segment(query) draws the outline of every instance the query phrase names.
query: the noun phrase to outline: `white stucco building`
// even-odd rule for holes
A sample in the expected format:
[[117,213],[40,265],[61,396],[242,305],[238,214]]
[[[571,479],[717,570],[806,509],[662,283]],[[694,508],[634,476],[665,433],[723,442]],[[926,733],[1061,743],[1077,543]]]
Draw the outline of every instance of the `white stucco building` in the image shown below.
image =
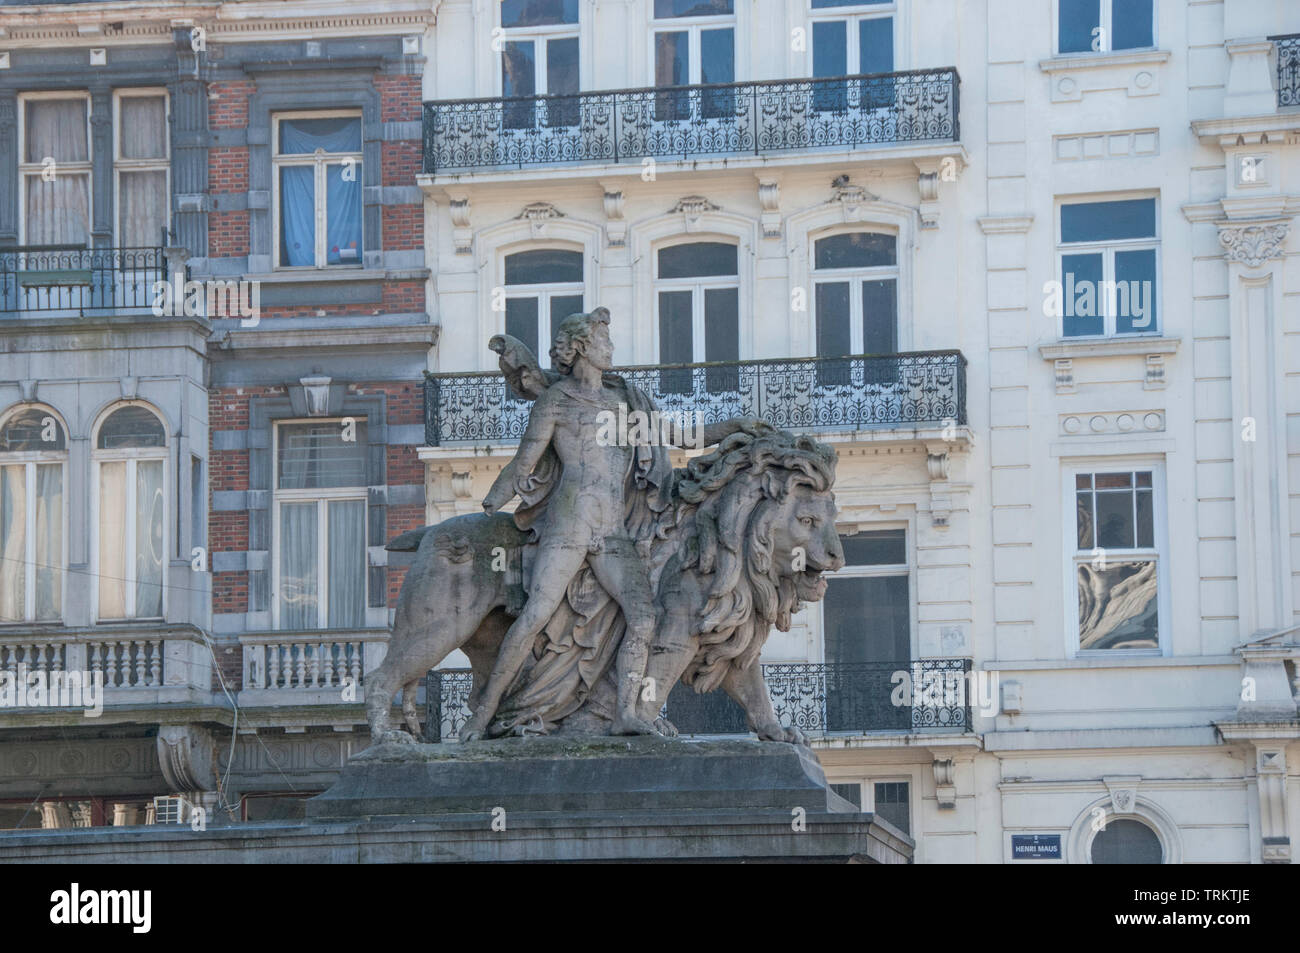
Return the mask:
[[[1300,826],[1296,533],[1300,532],[1300,277],[1290,221],[1300,206],[1300,40],[1300,10],[1281,2],[1170,0],[702,0],[441,2],[426,42],[423,188],[430,309],[441,328],[426,396],[426,519],[474,511],[519,436],[522,408],[504,399],[485,340],[497,332],[547,342],[551,316],[606,305],[621,366],[721,362],[718,366],[636,372],[665,402],[715,413],[758,412],[784,427],[811,427],[841,455],[836,490],[849,560],[826,600],[766,647],[769,679],[783,715],[810,727],[831,781],[915,837],[917,862],[1292,861]],[[981,697],[893,706],[894,671],[959,674],[970,669]]]

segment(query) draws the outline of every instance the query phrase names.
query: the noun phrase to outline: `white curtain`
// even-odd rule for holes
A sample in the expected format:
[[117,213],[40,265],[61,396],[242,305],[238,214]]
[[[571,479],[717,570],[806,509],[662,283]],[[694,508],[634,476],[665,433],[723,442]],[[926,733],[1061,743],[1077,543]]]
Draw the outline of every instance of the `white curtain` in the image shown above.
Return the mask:
[[34,533],[35,551],[35,619],[40,620],[52,620],[61,617],[61,602],[63,551],[63,472],[61,464],[37,465]]
[[164,159],[166,155],[166,131],[165,102],[162,96],[138,97],[121,97],[119,114],[120,124],[119,138],[121,159]]
[[361,500],[331,501],[328,505],[328,524],[329,598],[328,624],[330,628],[363,627],[365,614],[366,551],[365,544],[365,502]]
[[0,467],[0,621],[22,621],[24,617],[26,542],[26,467],[22,464]]
[[100,465],[99,546],[98,582],[99,588],[99,618],[120,619],[126,616],[126,565],[125,561],[126,513],[126,461],[105,462]]
[[139,618],[162,617],[162,590],[165,543],[164,534],[164,519],[163,460],[150,460],[136,462],[136,505],[135,510],[136,532],[136,595],[135,616]]
[[157,246],[162,239],[162,229],[167,223],[166,173],[162,171],[124,171],[119,174],[119,243],[121,247],[136,248]]
[[60,169],[60,164],[88,162],[90,158],[86,116],[87,102],[80,99],[32,100],[25,105],[25,162],[43,164],[47,158],[55,160],[53,180],[48,182],[40,173],[26,176],[26,240],[28,244],[86,244],[89,232],[89,172]]
[[286,629],[312,629],[318,626],[317,542],[318,537],[317,514],[317,502],[287,503],[281,505],[280,536],[280,576],[279,581],[280,627]]

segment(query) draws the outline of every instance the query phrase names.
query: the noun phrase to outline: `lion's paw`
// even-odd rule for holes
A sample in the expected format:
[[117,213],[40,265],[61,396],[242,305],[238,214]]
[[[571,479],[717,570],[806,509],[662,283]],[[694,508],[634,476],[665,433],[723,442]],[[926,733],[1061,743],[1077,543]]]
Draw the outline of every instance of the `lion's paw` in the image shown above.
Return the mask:
[[655,729],[664,737],[673,738],[678,737],[679,731],[667,718],[660,716],[655,719],[654,724]]

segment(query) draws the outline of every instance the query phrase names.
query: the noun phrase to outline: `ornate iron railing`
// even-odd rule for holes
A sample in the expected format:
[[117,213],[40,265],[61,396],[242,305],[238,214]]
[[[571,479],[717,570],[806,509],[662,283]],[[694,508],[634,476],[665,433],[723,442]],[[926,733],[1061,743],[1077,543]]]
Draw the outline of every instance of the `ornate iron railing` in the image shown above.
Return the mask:
[[762,153],[824,147],[840,148],[922,141],[954,141],[958,139],[959,76],[950,68],[814,79],[595,91],[563,95],[443,101],[424,103],[424,173],[586,162],[616,163],[652,157],[671,158]]
[[[800,358],[718,363],[643,366],[620,369],[616,372],[653,396],[661,412],[689,428],[752,414],[782,429],[857,429],[927,423],[966,424],[966,360],[957,350],[832,358]],[[426,374],[424,389],[426,442],[430,447],[459,442],[484,443],[517,441],[523,436],[531,403],[514,395],[500,374],[486,372]]]
[[1300,34],[1270,36],[1276,47],[1277,105],[1281,107],[1300,105]]
[[0,247],[0,314],[31,312],[67,312],[79,315],[92,311],[151,309],[154,301],[153,289],[156,282],[167,279],[167,261],[163,247],[113,248],[88,248],[70,245]]
[[[879,663],[771,663],[762,667],[778,718],[784,726],[798,728],[806,734],[890,731],[913,732],[943,729],[972,730],[970,658],[933,658]],[[749,732],[746,716],[737,704],[722,691],[699,694],[679,683],[669,694],[664,713],[683,736],[740,734]],[[431,741],[454,740],[471,713],[466,703],[473,683],[469,669],[431,670],[427,682],[426,738]]]

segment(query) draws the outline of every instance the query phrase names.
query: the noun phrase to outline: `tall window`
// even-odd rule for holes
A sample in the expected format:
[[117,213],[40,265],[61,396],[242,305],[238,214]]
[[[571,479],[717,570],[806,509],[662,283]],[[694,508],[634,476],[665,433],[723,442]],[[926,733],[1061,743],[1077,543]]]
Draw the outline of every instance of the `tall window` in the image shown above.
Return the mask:
[[99,427],[94,454],[98,491],[98,615],[99,619],[158,618],[163,616],[166,499],[165,476],[167,457],[166,434],[162,423],[153,412],[142,406],[131,405],[114,410]]
[[527,344],[544,367],[549,365],[549,348],[558,325],[567,315],[583,311],[583,257],[581,252],[559,249],[533,249],[505,256],[504,278],[506,289],[506,332]]
[[89,99],[86,93],[56,94],[24,94],[20,104],[20,162],[22,225],[23,244],[89,246],[92,175],[89,124]]
[[1073,202],[1060,205],[1058,254],[1061,289],[1060,308],[1063,337],[1156,333],[1159,329],[1157,306],[1159,295],[1156,199],[1149,198],[1095,202]]
[[319,267],[362,264],[362,121],[359,114],[292,113],[275,116],[274,182],[276,191],[279,266],[284,267]]
[[1154,0],[1058,0],[1058,53],[1095,51],[1102,52],[1132,49],[1150,48],[1154,46]]
[[[657,252],[658,351],[660,363],[729,362],[734,366],[705,369],[704,387],[711,394],[738,390],[739,332],[739,300],[738,249],[736,245],[718,242],[695,242],[664,247]],[[692,373],[688,368],[661,372],[661,390],[665,393],[688,393],[694,389]]]
[[[661,88],[706,84],[727,84],[735,82],[735,21],[733,0],[654,0],[654,21],[653,30],[655,86]],[[735,109],[734,93],[729,90],[697,90],[662,94],[656,98],[655,115],[656,121],[685,119],[698,115],[708,118],[730,115]]]
[[12,414],[0,428],[0,622],[15,622],[57,620],[61,617],[64,561],[65,557],[64,492],[66,457],[66,436],[60,423],[47,409],[27,408]]
[[[833,358],[856,354],[891,355],[898,351],[898,268],[895,236],[881,233],[853,232],[820,239],[814,243],[814,303],[816,314],[817,353],[820,358]],[[819,383],[824,386],[849,384],[854,371],[851,362],[821,361],[818,368]],[[867,362],[863,369],[866,384],[890,383],[897,379],[896,362],[877,359]]]
[[[870,781],[865,784],[856,782],[830,783],[830,788],[862,810],[891,823],[905,834],[910,834],[910,781]],[[864,803],[864,789],[871,797]]]
[[169,222],[169,145],[166,95],[164,91],[144,90],[126,90],[116,93],[116,139],[114,163],[117,200],[117,246],[129,248],[156,246],[162,241],[162,230]]
[[1157,470],[1148,468],[1072,473],[1075,541],[1069,557],[1076,587],[1078,650],[1158,650],[1160,641],[1158,586],[1161,533],[1158,528]]
[[[502,97],[575,96],[580,90],[579,61],[579,0],[504,0],[501,4],[501,24],[504,34],[501,55]],[[578,103],[576,99],[510,103],[504,108],[503,123],[508,128],[530,128],[541,119],[541,124],[550,126],[575,125],[578,121]],[[537,109],[545,110],[543,116],[537,117]]]
[[[811,29],[812,76],[817,79],[866,74],[892,73],[895,69],[894,46],[894,22],[895,4],[889,0],[812,0],[810,13]],[[814,107],[824,110],[843,110],[852,105],[872,108],[893,105],[894,84],[877,80],[858,84],[818,83],[814,96]]]
[[906,531],[901,528],[863,532],[841,538],[846,566],[828,578],[828,586],[823,602],[823,632],[826,663],[908,663],[911,659],[909,568],[906,550]]
[[276,427],[275,554],[274,603],[278,629],[357,628],[364,626],[367,597],[366,501],[368,444],[365,420],[346,418],[333,421],[285,422]]

